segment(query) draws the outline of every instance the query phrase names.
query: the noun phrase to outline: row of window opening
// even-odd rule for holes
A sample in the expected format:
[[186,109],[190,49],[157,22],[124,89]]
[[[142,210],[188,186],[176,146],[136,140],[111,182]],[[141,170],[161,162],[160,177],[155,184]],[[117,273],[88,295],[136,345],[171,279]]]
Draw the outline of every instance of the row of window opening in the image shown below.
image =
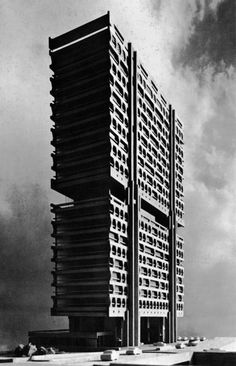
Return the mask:
[[142,181],[141,182],[139,178],[138,181],[138,185],[144,193],[148,195],[150,199],[151,198],[154,199],[154,200],[159,202],[160,204],[166,208],[169,208],[169,202],[160,194],[159,194],[154,190]]
[[109,262],[110,267],[112,267],[116,268],[120,270],[124,270],[127,271],[128,267],[127,262],[124,262],[121,260],[110,257]]
[[176,205],[180,210],[184,210],[184,203],[177,199],[176,201]]
[[124,210],[120,208],[119,208],[116,206],[115,208],[113,204],[110,204],[110,213],[115,215],[117,217],[121,219],[122,220],[128,221],[128,216],[127,212],[124,212]]
[[122,151],[114,145],[112,145],[112,154],[113,156],[118,158],[118,160],[124,162],[122,163],[128,165],[128,155],[124,153],[120,152]]
[[[141,231],[140,230],[139,236],[140,240],[141,240],[144,242],[148,242],[153,245],[154,244],[155,246],[160,244],[158,240],[149,235],[147,235]],[[152,228],[150,233],[149,229],[148,232],[152,235],[157,236],[155,237],[159,238],[164,241],[168,242],[168,234],[165,233],[160,230],[156,230],[155,228]],[[140,226],[141,230],[146,230],[145,226],[142,225],[142,221]]]
[[116,281],[114,282],[119,282],[126,283],[127,281],[127,275],[124,273],[123,273],[112,271],[111,274],[111,280]]
[[184,216],[183,211],[179,210],[180,209],[176,209],[176,213],[179,218],[182,219],[183,219]]
[[160,137],[158,136],[159,132],[162,133],[162,136],[166,138],[166,144],[169,140],[169,130],[166,126],[159,118],[154,115],[151,119],[149,114],[149,119],[145,113],[146,108],[147,107],[143,108],[143,102],[142,105],[140,100],[140,106],[143,110],[145,112],[141,112],[139,107],[138,110],[138,117],[142,118],[141,119],[141,122],[145,124],[149,129],[149,130],[153,132],[156,137]]
[[[125,76],[121,74],[120,70],[118,69],[114,63],[113,63],[111,68],[112,72],[118,79],[122,84],[122,85],[127,91],[127,80],[129,80]],[[114,85],[114,79],[112,78],[111,80]],[[119,91],[121,86],[121,85],[119,85],[118,88]]]
[[126,285],[125,287],[117,285],[110,284],[109,287],[109,292],[110,294],[125,295],[126,297],[127,293],[127,289]]
[[143,180],[141,181],[144,185],[144,182],[146,182],[152,187],[160,192],[160,194],[161,194],[168,199],[169,199],[169,192],[163,185],[163,184],[159,183],[159,179],[158,181],[154,178],[153,178],[148,174],[146,173],[144,169],[140,168],[139,167],[138,174],[139,172],[139,177]]
[[[169,169],[169,161],[161,149],[159,149],[159,144],[157,148],[151,139],[152,143],[152,144],[145,139],[141,139],[141,136],[138,132],[138,138],[140,142],[138,145],[139,145],[139,151],[143,156],[148,157],[148,153],[152,154],[155,159],[159,159],[157,160],[162,163],[164,166],[165,167]],[[146,152],[146,156],[145,154]]]
[[[168,120],[169,116],[169,113],[167,109],[163,106],[158,97],[155,93],[153,93],[151,89],[147,83],[145,81],[139,73],[138,80],[139,78],[138,88],[140,92],[140,94],[148,100],[149,100],[149,102],[150,106],[154,108],[153,105],[154,103],[158,105],[161,111]],[[145,95],[143,88],[146,90],[153,101],[153,103],[150,99],[146,93]]]
[[[139,132],[138,133],[138,141],[140,141],[145,148],[152,152],[152,143],[154,147],[154,148],[158,149],[158,150],[162,155],[165,159],[166,158],[168,162],[169,160],[169,152],[163,145],[158,143],[157,141],[156,143],[152,137],[149,141]],[[156,151],[156,158],[157,156],[158,155]],[[169,166],[167,161],[166,164],[168,166]]]
[[[148,246],[143,244],[144,243],[139,243],[139,249],[141,253],[145,253],[159,258],[163,260],[168,260],[168,254],[161,252],[163,251],[156,250],[152,247],[149,246],[154,246],[156,247],[157,240],[153,238],[150,238],[147,243],[148,243]],[[163,244],[160,249],[167,252],[168,248],[168,245]],[[159,245],[158,248],[159,250]]]
[[115,170],[127,179],[128,177],[128,169],[124,167],[122,163],[119,163],[116,159],[114,163],[114,160],[111,156],[110,158],[110,163],[111,167],[115,168]]
[[121,56],[123,61],[126,61],[127,59],[127,51],[125,51],[124,46],[119,43],[119,42],[114,35],[111,35],[111,41],[113,45],[116,49],[117,50],[119,55]]
[[114,48],[112,47],[110,47],[110,55],[116,64],[120,66],[121,71],[123,72],[125,76],[128,76],[128,68],[123,61],[124,60],[121,60],[118,54]]
[[[158,289],[160,288],[160,289],[164,291],[168,291],[168,283],[161,282],[140,277],[139,280],[139,285],[141,286],[150,287],[154,287]],[[148,297],[151,297],[151,290],[148,290]],[[161,291],[159,294],[161,295]]]
[[127,300],[124,298],[122,298],[122,299],[118,297],[116,298],[117,297],[112,297],[111,302],[112,307],[125,308],[126,308],[127,305],[126,304]]
[[164,302],[159,302],[147,300],[139,300],[139,308],[142,309],[164,310],[168,310],[168,303]]
[[112,247],[111,251],[112,255],[114,255],[120,257],[127,258],[127,250],[123,249],[125,248],[121,248],[118,246],[112,245]]
[[159,122],[159,117],[163,118],[164,124],[165,124],[165,128],[167,128],[167,131],[164,130],[166,129],[162,129],[161,133],[165,133],[166,136],[168,136],[169,125],[166,119],[164,119],[162,115],[160,117],[160,113],[156,107],[155,109],[154,107],[153,112],[151,110],[144,99],[142,98],[138,98],[138,106],[139,104],[138,112],[138,116],[141,116],[141,113],[140,108],[146,114],[147,118],[154,122],[156,125],[158,120]]
[[140,266],[139,269],[139,271],[141,275],[155,278],[164,280],[164,281],[168,280],[168,276],[167,273],[159,271],[155,269],[147,267]]
[[126,234],[127,232],[127,224],[123,223],[120,222],[120,221],[116,219],[112,219],[112,228],[116,230],[120,231]]
[[157,260],[153,258],[148,257],[144,255],[139,255],[139,263],[142,264],[147,265],[151,267],[158,268],[163,270],[168,271],[168,263],[165,263],[159,260]]
[[184,274],[184,270],[181,268],[177,268],[176,271],[177,275],[183,276]]

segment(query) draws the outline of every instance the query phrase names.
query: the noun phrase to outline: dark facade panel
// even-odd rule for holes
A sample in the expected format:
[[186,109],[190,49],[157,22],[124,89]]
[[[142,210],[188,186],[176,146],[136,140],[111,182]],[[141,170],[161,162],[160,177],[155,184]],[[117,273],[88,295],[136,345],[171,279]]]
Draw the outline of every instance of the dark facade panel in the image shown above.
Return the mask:
[[103,197],[88,199],[61,205],[52,205],[52,211],[55,216],[53,223],[53,236],[55,240],[53,248],[54,253],[53,260],[55,264],[53,287],[55,287],[54,305],[52,311],[53,315],[67,314],[71,316],[75,313],[81,316],[124,316],[127,306],[127,253],[128,249],[127,234],[128,217],[127,212],[127,205],[110,193]]

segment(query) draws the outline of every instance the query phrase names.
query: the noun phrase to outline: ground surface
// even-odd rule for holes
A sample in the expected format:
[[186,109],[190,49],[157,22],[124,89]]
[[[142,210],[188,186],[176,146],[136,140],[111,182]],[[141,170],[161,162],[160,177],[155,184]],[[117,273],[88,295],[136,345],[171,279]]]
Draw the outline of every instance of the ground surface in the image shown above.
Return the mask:
[[[118,360],[105,362],[100,360],[101,352],[75,353],[69,353],[53,355],[38,356],[34,357],[35,361],[31,361],[27,358],[13,358],[1,357],[0,362],[5,364],[6,366],[13,363],[19,363],[23,366],[42,366],[42,362],[48,362],[51,364],[55,364],[59,366],[74,366],[75,364],[78,366],[100,366],[117,365],[115,366],[124,365],[150,365],[172,365],[176,363],[180,364],[191,360],[193,353],[196,352],[204,353],[207,358],[207,354],[225,353],[226,357],[229,352],[236,352],[236,338],[222,338],[219,337],[201,342],[196,347],[187,347],[184,349],[177,350],[174,345],[168,345],[167,347],[163,347],[160,351],[157,351],[157,347],[152,345],[146,345],[142,347],[143,353],[140,355],[134,356],[126,355],[126,348],[121,348]],[[236,353],[232,355],[236,358]],[[208,353],[204,351],[208,349]]]

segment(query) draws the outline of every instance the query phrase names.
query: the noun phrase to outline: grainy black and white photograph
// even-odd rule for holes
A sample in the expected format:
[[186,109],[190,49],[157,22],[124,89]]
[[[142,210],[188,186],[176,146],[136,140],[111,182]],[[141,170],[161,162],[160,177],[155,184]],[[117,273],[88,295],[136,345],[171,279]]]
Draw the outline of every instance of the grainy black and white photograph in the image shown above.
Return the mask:
[[0,0],[0,275],[0,363],[55,362],[60,365],[97,366],[120,365],[236,365],[236,4],[233,0]]

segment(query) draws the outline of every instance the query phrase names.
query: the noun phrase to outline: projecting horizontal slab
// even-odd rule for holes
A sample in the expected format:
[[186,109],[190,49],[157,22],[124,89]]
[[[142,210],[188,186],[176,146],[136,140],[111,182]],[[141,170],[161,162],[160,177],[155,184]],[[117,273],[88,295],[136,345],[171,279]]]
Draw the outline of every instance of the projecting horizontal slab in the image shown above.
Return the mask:
[[95,32],[101,29],[109,26],[110,22],[109,17],[109,13],[107,13],[107,14],[81,26],[64,34],[54,38],[49,38],[49,47],[52,51],[53,50],[66,45],[67,44],[75,41],[87,35]]
[[100,54],[102,50],[108,55],[109,47],[109,30],[104,30],[96,34],[91,37],[85,39],[80,42],[73,43],[63,48],[58,49],[54,51],[50,51],[51,60],[52,60],[50,67],[52,71],[54,71],[56,75],[59,70],[60,73],[63,69],[68,67],[73,64],[83,60],[93,55]]
[[[63,85],[71,80],[73,84],[74,80],[70,78],[74,76],[79,77],[83,75],[83,78],[88,78],[87,73],[91,76],[97,74],[97,66],[99,71],[103,70],[107,70],[109,59],[109,53],[104,53],[104,49],[91,55],[86,56],[80,59],[75,61],[75,62],[64,65],[58,67],[55,74],[49,79],[56,87],[60,87],[62,82]],[[53,64],[49,67],[53,70]]]
[[[72,198],[74,198],[73,192],[74,194],[76,191],[76,197],[78,196],[77,192],[79,192],[81,197],[83,193],[83,188],[87,191],[88,191],[90,187],[91,189],[95,190],[95,188],[100,189],[100,186],[104,188],[106,183],[108,179],[107,175],[105,173],[105,167],[102,171],[102,169],[94,171],[94,175],[85,175],[85,173],[82,175],[76,174],[70,177],[70,179],[52,179],[51,182],[51,188],[59,192],[60,193],[64,194],[64,190],[68,189],[68,191],[65,195],[69,197],[72,195]],[[70,192],[70,189],[72,189],[72,192]],[[87,174],[90,173],[89,171]]]
[[[90,77],[84,77],[83,73],[70,75],[69,80],[64,77],[64,84],[61,79],[56,78],[51,78],[52,88],[51,93],[55,98],[63,96],[71,96],[76,94],[80,94],[80,89],[82,86],[83,90],[90,90],[91,86],[96,87],[106,84],[107,85],[109,84],[107,80],[108,76],[109,76],[108,71],[104,70],[100,70],[102,71],[97,75],[91,73]],[[96,63],[94,66],[98,68],[100,64]],[[58,80],[61,80],[60,85],[58,85]],[[102,67],[105,69],[106,64]]]
[[106,317],[108,313],[108,306],[107,306],[103,308],[104,309],[94,307],[90,309],[80,309],[80,308],[75,309],[69,308],[67,307],[63,309],[53,308],[51,310],[51,315],[54,316],[69,316],[88,317]]

